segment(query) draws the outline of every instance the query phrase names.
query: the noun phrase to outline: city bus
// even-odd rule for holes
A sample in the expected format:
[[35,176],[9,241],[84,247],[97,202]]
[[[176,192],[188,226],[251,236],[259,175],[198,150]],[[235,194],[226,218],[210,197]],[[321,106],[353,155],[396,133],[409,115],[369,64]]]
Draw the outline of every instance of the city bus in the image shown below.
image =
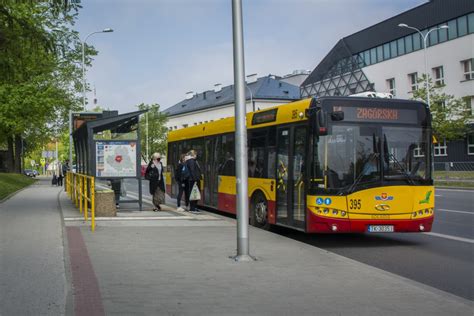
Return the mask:
[[[427,232],[431,230],[434,216],[434,190],[432,176],[432,143],[431,116],[427,105],[419,101],[354,97],[322,97],[302,100],[250,113],[246,117],[248,140],[248,190],[250,223],[266,229],[273,225],[285,226],[309,233],[358,233]],[[174,180],[174,171],[180,155],[194,149],[198,154],[197,159],[203,172],[201,206],[217,209],[224,212],[236,213],[235,141],[234,117],[168,132],[168,148],[167,191],[174,197],[177,193],[177,185]]]

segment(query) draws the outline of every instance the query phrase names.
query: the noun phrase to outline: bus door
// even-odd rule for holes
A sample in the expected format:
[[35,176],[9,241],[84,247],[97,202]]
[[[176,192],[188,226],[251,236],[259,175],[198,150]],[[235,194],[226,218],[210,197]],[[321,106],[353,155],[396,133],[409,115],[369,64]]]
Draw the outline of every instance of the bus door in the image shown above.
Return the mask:
[[218,170],[217,163],[218,165],[217,156],[218,145],[217,143],[219,138],[212,137],[205,140],[205,147],[206,163],[204,172],[204,204],[213,207],[217,208],[218,204]]
[[307,134],[307,130],[306,126],[292,126],[278,129],[278,138],[277,149],[278,147],[276,176],[277,186],[277,223],[287,226],[304,228],[305,214],[305,184],[303,172],[305,168],[305,155]]

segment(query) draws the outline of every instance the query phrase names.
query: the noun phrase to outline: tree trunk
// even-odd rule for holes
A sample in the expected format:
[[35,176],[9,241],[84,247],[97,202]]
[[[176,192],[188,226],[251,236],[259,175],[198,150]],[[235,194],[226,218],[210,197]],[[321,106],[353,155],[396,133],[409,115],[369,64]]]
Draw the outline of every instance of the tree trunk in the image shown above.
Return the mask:
[[22,171],[22,163],[21,165],[22,159],[22,154],[23,150],[22,145],[22,140],[21,136],[17,135],[15,137],[15,161],[15,172],[17,173],[21,173]]
[[9,136],[7,140],[8,144],[7,153],[7,172],[14,172],[14,154],[13,137]]

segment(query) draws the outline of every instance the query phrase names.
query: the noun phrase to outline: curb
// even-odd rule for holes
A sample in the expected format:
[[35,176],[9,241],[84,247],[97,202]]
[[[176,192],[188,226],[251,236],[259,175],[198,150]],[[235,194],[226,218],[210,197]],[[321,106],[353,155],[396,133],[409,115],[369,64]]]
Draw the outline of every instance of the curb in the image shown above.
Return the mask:
[[467,190],[474,191],[474,187],[467,187],[451,186],[436,186],[435,184],[435,189],[444,189],[461,190]]

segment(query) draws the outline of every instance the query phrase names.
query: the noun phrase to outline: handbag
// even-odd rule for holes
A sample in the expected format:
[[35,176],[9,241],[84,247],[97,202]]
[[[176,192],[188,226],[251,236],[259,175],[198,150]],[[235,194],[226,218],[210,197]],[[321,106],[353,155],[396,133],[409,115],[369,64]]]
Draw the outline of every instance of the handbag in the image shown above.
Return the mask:
[[199,188],[197,185],[197,183],[195,182],[191,191],[189,200],[192,201],[196,201],[201,199],[201,196]]

